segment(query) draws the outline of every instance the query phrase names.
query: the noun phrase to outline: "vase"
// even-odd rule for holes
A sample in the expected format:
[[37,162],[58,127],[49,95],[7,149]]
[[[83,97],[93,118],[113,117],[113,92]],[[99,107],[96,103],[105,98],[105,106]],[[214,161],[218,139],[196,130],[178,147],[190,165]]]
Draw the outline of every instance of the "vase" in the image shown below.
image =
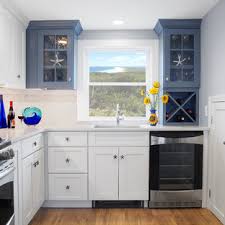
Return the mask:
[[158,122],[158,118],[156,114],[156,110],[155,109],[151,109],[150,112],[149,122],[151,126],[156,126]]

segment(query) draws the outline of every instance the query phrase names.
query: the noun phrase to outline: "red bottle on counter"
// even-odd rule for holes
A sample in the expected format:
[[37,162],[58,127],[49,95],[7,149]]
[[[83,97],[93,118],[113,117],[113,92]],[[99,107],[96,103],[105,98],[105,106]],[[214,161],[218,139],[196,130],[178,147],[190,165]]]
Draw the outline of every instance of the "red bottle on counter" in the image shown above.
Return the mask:
[[7,119],[8,119],[8,128],[15,128],[15,113],[13,107],[13,101],[10,101],[10,104],[9,111]]

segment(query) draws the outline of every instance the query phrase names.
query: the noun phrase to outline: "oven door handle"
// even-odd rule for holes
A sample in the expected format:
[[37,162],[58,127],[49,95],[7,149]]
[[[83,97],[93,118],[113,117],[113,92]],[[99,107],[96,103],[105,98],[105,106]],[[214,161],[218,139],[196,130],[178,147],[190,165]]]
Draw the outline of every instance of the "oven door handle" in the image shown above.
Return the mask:
[[0,179],[0,187],[7,183],[15,181],[14,180],[14,173],[13,173],[15,169],[13,166],[12,168],[11,168],[6,171],[4,172],[6,173],[1,174]]

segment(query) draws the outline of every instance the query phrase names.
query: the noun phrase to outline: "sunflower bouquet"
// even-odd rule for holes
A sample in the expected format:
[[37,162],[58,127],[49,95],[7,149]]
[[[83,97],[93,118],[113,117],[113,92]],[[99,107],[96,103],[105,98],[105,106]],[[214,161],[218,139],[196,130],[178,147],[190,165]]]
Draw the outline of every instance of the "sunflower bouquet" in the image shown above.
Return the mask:
[[[146,92],[145,90],[141,90],[141,95],[144,96],[144,103],[145,105],[150,107],[150,116],[149,121],[152,126],[154,126],[158,123],[158,119],[156,113],[158,106],[160,98],[159,94],[160,84],[158,81],[154,81],[156,82],[153,82],[153,86]],[[166,94],[161,96],[161,101],[165,104],[167,104],[169,99],[169,96]]]

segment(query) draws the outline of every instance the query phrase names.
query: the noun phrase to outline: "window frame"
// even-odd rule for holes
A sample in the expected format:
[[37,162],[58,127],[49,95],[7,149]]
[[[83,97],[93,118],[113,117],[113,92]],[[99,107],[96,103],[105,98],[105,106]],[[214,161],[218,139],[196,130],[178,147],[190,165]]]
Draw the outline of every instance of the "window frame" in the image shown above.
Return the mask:
[[[78,68],[80,69],[78,72],[77,102],[78,121],[114,121],[116,117],[99,117],[89,116],[89,89],[90,85],[101,86],[146,86],[146,91],[153,80],[158,78],[158,53],[157,55],[158,44],[156,40],[133,40],[119,41],[121,42],[111,40],[103,41],[93,41],[83,40],[79,42],[78,54],[82,56],[78,62]],[[92,51],[102,51],[106,52],[119,51],[141,51],[146,53],[146,82],[90,82],[88,56]],[[132,121],[140,121],[145,120],[149,115],[149,111],[146,106],[146,113],[145,117],[125,117],[125,120]]]

